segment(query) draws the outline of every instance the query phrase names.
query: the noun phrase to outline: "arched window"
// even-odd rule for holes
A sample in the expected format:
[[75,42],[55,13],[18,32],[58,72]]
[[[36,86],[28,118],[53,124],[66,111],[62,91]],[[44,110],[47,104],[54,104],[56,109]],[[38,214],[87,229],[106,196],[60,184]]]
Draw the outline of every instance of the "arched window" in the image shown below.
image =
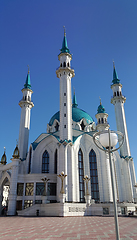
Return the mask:
[[67,64],[68,68],[69,66],[69,61]]
[[117,96],[119,96],[119,91],[117,91]]
[[114,96],[116,96],[116,92],[114,92]]
[[32,152],[32,148],[30,148],[29,159],[29,164],[28,173],[32,172],[31,171],[31,160]]
[[63,67],[66,67],[66,62],[64,62],[63,65]]
[[62,67],[62,63],[61,62],[60,67]]
[[58,131],[59,129],[59,125],[56,121],[55,130]]
[[82,120],[81,127],[84,132],[84,130],[85,126],[83,121]]
[[93,149],[92,149],[89,154],[89,158],[90,170],[91,186],[91,195],[92,197],[95,201],[96,202],[100,201],[99,200],[99,190],[98,181],[98,177],[97,166],[96,155]]
[[57,148],[55,152],[54,163],[54,173],[57,174]]
[[49,173],[49,155],[46,149],[42,156],[42,173]]
[[80,202],[85,202],[84,195],[85,195],[84,192],[85,192],[84,189],[84,182],[83,177],[84,179],[83,163],[83,154],[81,148],[78,153],[78,160],[79,174],[79,190],[80,198]]
[[103,117],[102,119],[101,117],[101,122],[104,123]]
[[99,123],[100,125],[100,117],[98,121]]

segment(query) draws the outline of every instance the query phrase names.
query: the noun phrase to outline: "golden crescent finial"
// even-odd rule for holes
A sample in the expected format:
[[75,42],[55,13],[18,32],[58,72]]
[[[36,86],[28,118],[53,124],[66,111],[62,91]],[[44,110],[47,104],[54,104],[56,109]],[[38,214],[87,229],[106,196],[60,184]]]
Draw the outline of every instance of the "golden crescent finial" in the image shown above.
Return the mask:
[[65,26],[63,26],[64,30],[64,36],[66,36],[66,30]]
[[115,64],[113,59],[113,67],[115,70]]
[[101,97],[99,97],[100,101],[100,106],[102,104],[101,101]]
[[30,73],[30,69],[29,65],[27,65],[28,67],[28,75]]

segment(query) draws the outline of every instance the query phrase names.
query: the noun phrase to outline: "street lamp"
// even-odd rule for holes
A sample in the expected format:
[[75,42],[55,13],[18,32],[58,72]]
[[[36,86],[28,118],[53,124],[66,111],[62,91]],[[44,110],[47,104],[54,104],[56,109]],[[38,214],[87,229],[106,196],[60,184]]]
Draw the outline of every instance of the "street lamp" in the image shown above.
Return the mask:
[[[117,131],[110,131],[110,129],[100,132],[98,132],[93,135],[93,140],[97,147],[102,150],[108,153],[109,155],[110,171],[112,186],[113,199],[114,211],[115,227],[116,235],[116,239],[118,240],[120,239],[119,234],[118,217],[117,210],[116,195],[114,183],[113,168],[112,166],[111,153],[118,150],[123,144],[124,140],[124,136],[121,132]],[[119,141],[119,146],[118,148],[114,148],[117,144]]]
[[61,174],[57,175],[61,180],[61,191],[60,192],[61,194],[65,194],[64,185],[64,180],[67,175],[64,174],[64,171],[62,171]]
[[43,196],[47,196],[46,189],[47,182],[51,179],[48,179],[45,175],[45,177],[41,179],[44,183],[44,187]]

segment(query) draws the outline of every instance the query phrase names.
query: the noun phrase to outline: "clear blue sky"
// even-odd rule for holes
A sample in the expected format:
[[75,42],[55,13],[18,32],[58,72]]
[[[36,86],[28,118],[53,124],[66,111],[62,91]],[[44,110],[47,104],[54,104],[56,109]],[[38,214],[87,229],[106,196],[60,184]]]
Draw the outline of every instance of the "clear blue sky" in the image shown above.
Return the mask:
[[47,124],[53,114],[59,110],[59,80],[56,76],[55,70],[59,65],[58,57],[59,51],[62,45],[63,35],[63,25],[66,26],[68,45],[70,50],[73,55],[72,65],[75,70],[75,76],[72,81],[72,87],[75,86],[77,100],[80,108],[88,112],[96,121],[95,116],[99,102],[99,95],[106,110],[109,115],[108,119],[111,129],[116,130],[114,107],[110,102],[112,94],[111,86],[113,66],[112,61],[114,59],[118,76],[123,86],[123,93],[126,97],[125,110],[131,153],[134,159],[136,170],[137,173],[137,145],[136,141],[137,129],[136,125],[137,117],[136,105],[137,85],[137,2],[136,0],[69,0],[70,1],[60,0],[0,0],[0,31],[1,35],[0,40],[0,106],[1,111],[0,130],[0,156],[2,156],[4,145],[6,148],[7,157],[9,162],[14,150],[19,134],[20,117],[21,111],[18,103],[22,96],[21,90],[25,83],[27,72],[27,65],[30,65],[31,82],[33,93],[32,98],[35,105],[31,113],[31,126],[29,143],[33,142],[41,133],[46,132]]

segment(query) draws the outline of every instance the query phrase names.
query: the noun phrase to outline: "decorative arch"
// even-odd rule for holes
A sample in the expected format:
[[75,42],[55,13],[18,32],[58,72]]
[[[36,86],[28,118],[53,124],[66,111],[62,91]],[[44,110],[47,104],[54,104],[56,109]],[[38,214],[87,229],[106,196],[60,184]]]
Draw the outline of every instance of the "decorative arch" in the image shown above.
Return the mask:
[[78,152],[78,161],[79,175],[79,190],[80,202],[85,202],[84,195],[85,195],[84,184],[83,177],[84,179],[84,175],[83,160],[83,153],[81,149],[81,147]]
[[45,150],[42,156],[42,173],[49,173],[49,154],[47,150]]
[[98,176],[97,165],[96,154],[94,150],[92,148],[89,154],[89,160],[90,170],[91,186],[91,192],[92,198],[96,201],[94,202],[98,202],[100,200],[99,195],[99,191]]
[[9,172],[5,171],[0,181],[0,185],[3,185],[6,179],[7,178],[10,183],[10,181],[11,177]]

